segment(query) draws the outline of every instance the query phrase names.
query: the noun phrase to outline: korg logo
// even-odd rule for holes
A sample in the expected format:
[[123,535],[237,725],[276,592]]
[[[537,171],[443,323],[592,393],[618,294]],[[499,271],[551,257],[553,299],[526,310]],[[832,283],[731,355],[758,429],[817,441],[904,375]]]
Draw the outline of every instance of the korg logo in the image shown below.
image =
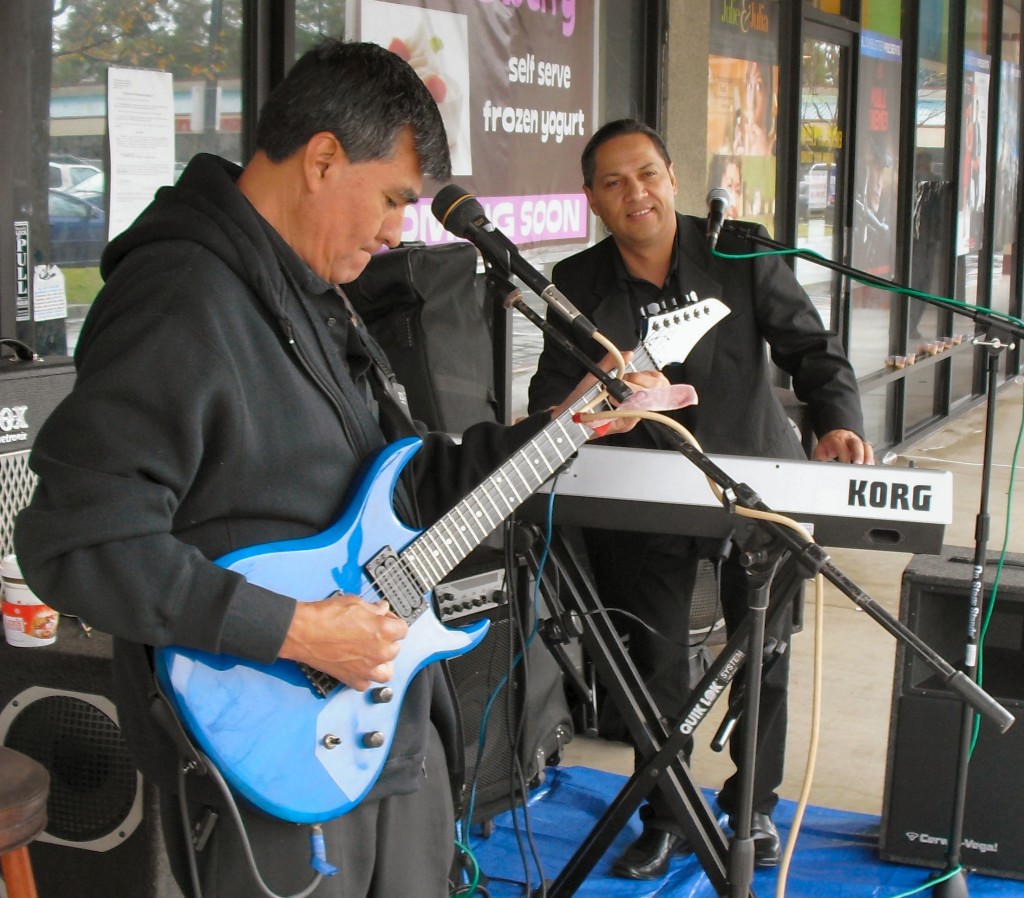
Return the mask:
[[9,443],[27,440],[29,425],[26,418],[27,405],[0,408],[0,443]]
[[912,510],[926,512],[930,510],[932,497],[930,485],[920,484],[912,487],[908,484],[851,479],[849,483],[848,506],[856,507],[884,508],[907,511]]

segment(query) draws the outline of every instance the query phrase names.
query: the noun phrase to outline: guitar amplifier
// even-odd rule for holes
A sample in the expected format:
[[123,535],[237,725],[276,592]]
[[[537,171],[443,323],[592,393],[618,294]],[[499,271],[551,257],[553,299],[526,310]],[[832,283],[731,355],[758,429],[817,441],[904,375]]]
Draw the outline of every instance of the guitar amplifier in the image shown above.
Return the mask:
[[40,426],[73,386],[75,374],[73,365],[66,359],[57,362],[25,361],[3,358],[0,362],[0,555],[13,553],[12,542],[14,519],[18,511],[28,503],[35,485],[35,478],[28,466],[29,453]]
[[547,763],[556,763],[574,731],[566,696],[563,672],[540,638],[532,639],[523,651],[524,633],[532,628],[528,615],[533,582],[524,562],[517,563],[512,583],[507,582],[505,569],[486,566],[502,556],[484,554],[474,561],[485,568],[474,573],[461,568],[457,577],[434,588],[442,620],[446,626],[465,626],[486,617],[491,624],[483,641],[475,649],[448,661],[463,727],[466,773],[462,812],[474,823],[485,822],[522,801],[526,790],[542,781]]
[[170,869],[161,831],[157,789],[143,780],[130,759],[112,699],[112,640],[95,630],[90,637],[71,619],[63,618],[56,642],[46,647],[17,648],[0,641],[0,744],[34,758],[48,770],[51,780],[45,831],[29,847],[39,895],[107,898],[111,895],[145,895],[151,898],[182,898]]

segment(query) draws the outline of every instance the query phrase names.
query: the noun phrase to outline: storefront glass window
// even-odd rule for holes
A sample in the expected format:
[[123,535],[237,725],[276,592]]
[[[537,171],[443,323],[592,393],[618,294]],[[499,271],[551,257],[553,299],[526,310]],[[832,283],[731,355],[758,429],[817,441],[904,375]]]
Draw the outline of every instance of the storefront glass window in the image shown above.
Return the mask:
[[[921,4],[915,138],[914,197],[911,230],[911,261],[910,286],[916,290],[941,298],[950,295],[946,262],[952,253],[951,228],[956,192],[956,182],[951,173],[951,153],[947,115],[948,3],[944,0],[931,0]],[[905,428],[908,433],[932,419],[938,410],[936,402],[937,365],[922,365],[909,371],[905,379]],[[936,305],[911,298],[908,302],[908,340],[906,350],[906,359],[924,359],[937,348],[942,316]]]
[[295,11],[295,53],[296,59],[320,41],[324,36],[345,36],[346,14],[346,0],[296,0]]
[[[956,175],[957,207],[955,211],[956,235],[955,251],[957,260],[954,294],[956,299],[973,304],[979,304],[979,266],[982,262],[986,183],[989,173],[987,169],[987,147],[989,115],[996,112],[991,91],[992,60],[988,43],[988,0],[966,0],[965,46],[960,121],[960,167]],[[970,397],[973,391],[974,361],[972,354],[964,353],[953,358],[951,365],[951,403]],[[962,317],[954,316],[952,330],[973,331],[973,324]]]
[[[853,207],[851,216],[850,265],[884,280],[894,280],[896,271],[897,183],[899,172],[898,153],[901,91],[902,42],[897,38],[865,30],[861,32],[857,90]],[[850,284],[850,322],[849,355],[859,377],[882,369],[890,352],[890,340],[895,317],[895,300],[892,292],[856,281]]]
[[[19,309],[18,334],[39,352],[50,356],[72,353],[81,323],[101,284],[97,263],[107,240],[140,212],[160,183],[173,183],[193,154],[208,151],[241,162],[241,0],[187,0],[139,3],[128,0],[84,0],[71,4],[28,3],[25,7],[34,18],[30,33],[41,47],[25,48],[26,58],[48,60],[45,72],[31,79],[35,139],[47,169],[33,168],[34,207],[47,210],[29,223],[30,253],[34,266],[31,302]],[[110,122],[115,122],[115,141],[110,140]],[[163,147],[159,154],[150,152],[153,145]]]
[[1016,201],[1018,187],[1020,144],[1020,35],[1021,19],[1019,1],[1003,7],[1003,41],[998,104],[997,147],[995,167],[995,211],[992,263],[992,280],[990,307],[1003,312],[1010,312],[1011,286],[1011,274],[1016,253],[1015,245],[1018,213]]
[[[835,236],[837,202],[840,198],[840,170],[845,140],[842,113],[849,91],[847,80],[849,49],[844,45],[810,35],[804,39],[802,52],[799,135],[799,180],[797,186],[797,246],[831,260],[839,259]],[[796,275],[817,309],[826,327],[835,329],[832,316],[834,302],[833,287],[836,277],[830,269],[810,259],[798,257],[795,264]]]

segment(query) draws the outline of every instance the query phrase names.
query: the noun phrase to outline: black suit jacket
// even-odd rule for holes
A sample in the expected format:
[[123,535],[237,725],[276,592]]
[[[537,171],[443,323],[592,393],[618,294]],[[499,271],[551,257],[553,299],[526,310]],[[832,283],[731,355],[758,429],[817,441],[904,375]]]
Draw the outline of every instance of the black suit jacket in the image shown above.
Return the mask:
[[[765,457],[804,458],[800,443],[773,389],[766,343],[774,362],[792,377],[795,395],[808,406],[812,426],[817,436],[841,427],[863,435],[863,422],[855,375],[836,337],[826,332],[817,312],[790,268],[775,256],[746,260],[723,260],[707,251],[704,219],[677,214],[678,295],[720,299],[731,312],[699,341],[683,364],[669,365],[664,371],[671,381],[695,386],[700,405],[673,414],[692,432],[707,452]],[[557,286],[619,349],[635,349],[641,337],[642,319],[616,269],[616,245],[611,237],[555,265],[552,279]],[[528,395],[531,412],[557,404],[575,387],[584,372],[584,367],[547,337]],[[722,253],[756,253],[758,247],[725,228],[717,245]],[[652,438],[645,428],[637,428],[629,434],[610,438],[626,445],[652,446]],[[605,355],[602,347],[594,342],[583,348],[595,360]],[[568,333],[568,325],[559,317],[548,315],[553,324]]]

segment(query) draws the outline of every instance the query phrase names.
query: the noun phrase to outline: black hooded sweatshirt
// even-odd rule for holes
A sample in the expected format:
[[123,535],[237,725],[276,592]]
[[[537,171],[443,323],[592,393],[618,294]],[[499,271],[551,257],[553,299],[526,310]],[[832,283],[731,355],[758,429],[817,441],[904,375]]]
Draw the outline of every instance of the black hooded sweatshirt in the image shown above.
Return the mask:
[[[115,636],[115,696],[124,733],[141,772],[172,789],[177,754],[148,711],[154,690],[149,646],[177,645],[269,663],[276,658],[294,613],[295,600],[251,584],[210,561],[236,549],[320,533],[338,518],[364,458],[402,434],[381,430],[371,387],[374,345],[334,288],[305,265],[235,187],[240,168],[213,156],[196,156],[174,187],[163,188],[131,227],[109,244],[101,263],[104,285],[84,324],[75,355],[76,386],[40,429],[30,460],[39,480],[32,500],[16,521],[15,547],[26,581],[45,602]],[[429,525],[551,418],[542,412],[509,429],[490,422],[468,429],[460,447],[443,435],[424,435],[424,446],[406,469],[396,506],[413,527]],[[391,754],[372,796],[414,789],[423,759],[428,718],[433,715],[456,766],[461,753],[448,690],[436,664],[417,675],[407,694]]]

